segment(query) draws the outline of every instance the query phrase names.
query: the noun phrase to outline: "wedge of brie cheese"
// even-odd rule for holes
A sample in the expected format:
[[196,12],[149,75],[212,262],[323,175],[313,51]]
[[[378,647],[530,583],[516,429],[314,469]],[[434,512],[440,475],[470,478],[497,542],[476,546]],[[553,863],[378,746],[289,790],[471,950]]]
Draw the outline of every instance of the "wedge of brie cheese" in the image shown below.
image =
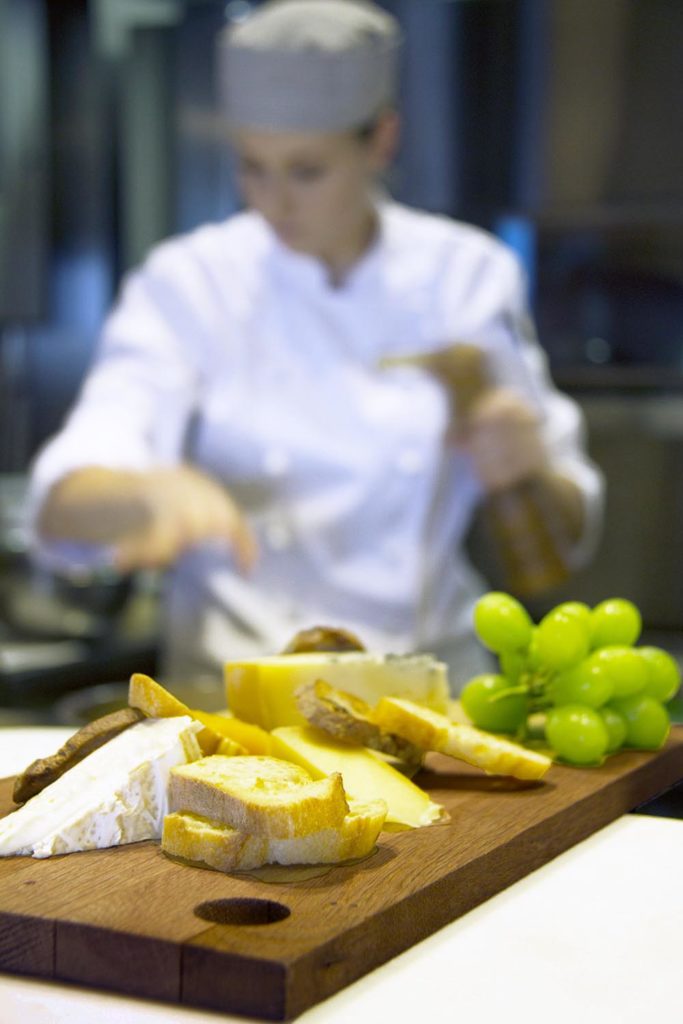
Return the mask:
[[0,856],[29,855],[40,857],[114,846],[161,837],[163,817],[167,812],[169,774],[172,767],[198,759],[202,756],[196,736],[203,726],[188,716],[147,720],[131,727],[93,752],[17,810],[0,820]]

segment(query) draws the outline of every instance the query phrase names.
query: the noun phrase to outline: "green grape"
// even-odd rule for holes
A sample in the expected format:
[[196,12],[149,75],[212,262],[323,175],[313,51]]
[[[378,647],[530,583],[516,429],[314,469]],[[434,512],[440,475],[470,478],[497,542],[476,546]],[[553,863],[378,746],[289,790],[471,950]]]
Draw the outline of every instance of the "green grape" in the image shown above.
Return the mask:
[[657,749],[663,745],[669,733],[670,721],[666,708],[659,702],[652,697],[642,694],[636,695],[613,701],[613,706],[624,718],[626,722],[626,742],[629,746],[646,749]]
[[607,703],[614,694],[614,686],[603,666],[588,658],[557,676],[550,685],[550,696],[555,706],[577,703],[593,708],[598,708]]
[[536,671],[542,669],[542,664],[538,649],[538,625],[532,628],[531,638],[526,653],[526,667],[531,671]]
[[618,698],[630,696],[644,690],[647,683],[649,673],[646,661],[641,657],[639,649],[623,646],[612,646],[602,648],[592,653],[589,660],[594,664],[600,665],[606,673],[613,685],[614,696]]
[[613,707],[607,706],[599,709],[599,713],[603,720],[607,729],[609,740],[607,753],[612,753],[619,749],[625,742],[627,733],[627,726],[626,721],[623,715]]
[[677,662],[668,652],[653,646],[644,646],[637,648],[640,655],[646,662],[648,669],[648,676],[644,691],[645,694],[665,703],[673,698],[678,691],[681,681],[681,671]]
[[607,751],[609,743],[608,731],[603,719],[598,711],[578,704],[572,704],[554,708],[548,712],[546,722],[546,737],[550,745],[560,757],[573,764],[580,765],[587,765],[599,763]]
[[635,643],[640,635],[642,624],[641,616],[637,607],[631,602],[625,599],[614,598],[603,601],[591,611],[589,629],[592,648],[616,645],[629,646]]
[[587,628],[576,615],[564,613],[555,609],[546,614],[537,627],[535,642],[537,655],[542,665],[553,670],[563,670],[579,662],[588,654],[589,640]]
[[498,658],[501,669],[501,673],[506,677],[511,685],[516,685],[526,665],[526,658],[524,654],[516,651],[501,652]]
[[583,602],[576,601],[562,603],[556,606],[553,611],[568,615],[572,615],[576,617],[588,627],[590,621],[591,611],[590,607]]
[[527,702],[525,694],[513,694],[495,699],[501,692],[510,688],[510,682],[501,675],[485,674],[474,677],[466,684],[461,693],[461,704],[467,715],[477,727],[494,732],[515,732],[524,720],[527,713]]
[[496,653],[525,649],[530,641],[533,624],[529,615],[519,601],[509,595],[499,592],[489,592],[477,601],[474,611],[474,622],[476,633],[483,644]]

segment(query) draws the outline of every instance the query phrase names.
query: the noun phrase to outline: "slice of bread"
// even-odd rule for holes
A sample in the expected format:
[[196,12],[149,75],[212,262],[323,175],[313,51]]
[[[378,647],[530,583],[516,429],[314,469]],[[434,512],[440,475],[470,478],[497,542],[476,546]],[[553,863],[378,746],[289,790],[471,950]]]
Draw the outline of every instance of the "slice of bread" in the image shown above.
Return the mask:
[[227,825],[240,832],[279,839],[300,837],[327,828],[338,829],[349,811],[340,773],[333,773],[315,782],[305,769],[286,761],[267,756],[250,755],[229,757],[217,756],[207,757],[181,767],[188,770],[172,771],[169,792],[169,807],[171,811],[188,812]]
[[508,740],[478,729],[470,725],[453,722],[445,716],[405,699],[384,697],[373,710],[373,718],[381,728],[400,735],[425,750],[437,751],[464,761],[491,774],[510,776],[523,780],[538,780],[546,774],[552,763],[548,757]]
[[295,838],[272,838],[262,835],[249,835],[204,817],[187,813],[171,813],[165,817],[162,838],[162,849],[168,854],[204,864],[221,871],[249,870],[268,864],[294,865],[335,863],[368,855],[374,847],[386,816],[386,804],[382,801],[363,804],[350,801],[348,813],[338,828],[326,828]]

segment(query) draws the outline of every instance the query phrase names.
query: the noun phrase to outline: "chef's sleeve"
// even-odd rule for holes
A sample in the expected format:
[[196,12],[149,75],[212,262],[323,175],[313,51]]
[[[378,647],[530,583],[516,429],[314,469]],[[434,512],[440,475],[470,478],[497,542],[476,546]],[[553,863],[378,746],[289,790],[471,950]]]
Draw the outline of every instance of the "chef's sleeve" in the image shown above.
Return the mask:
[[37,538],[36,524],[43,504],[51,488],[72,471],[89,467],[136,471],[177,463],[181,457],[187,430],[202,382],[196,353],[201,349],[202,322],[187,294],[192,269],[178,266],[178,257],[161,246],[142,267],[125,280],[118,300],[104,326],[91,368],[87,374],[78,397],[61,430],[38,452],[30,471],[27,514],[35,560],[57,570],[88,570],[110,562],[111,552],[102,546],[65,542],[46,542]]

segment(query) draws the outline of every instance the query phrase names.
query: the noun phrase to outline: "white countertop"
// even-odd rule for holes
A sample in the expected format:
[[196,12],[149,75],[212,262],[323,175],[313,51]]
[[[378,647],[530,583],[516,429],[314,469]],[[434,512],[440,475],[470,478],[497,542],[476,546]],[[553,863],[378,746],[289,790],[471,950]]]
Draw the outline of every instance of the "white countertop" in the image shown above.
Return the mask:
[[[297,1019],[302,1024],[420,1024],[421,1019],[468,1024],[637,1024],[652,1020],[675,1021],[683,1017],[683,887],[680,876],[683,863],[683,822],[646,816],[625,816],[479,907]],[[184,1009],[53,983],[0,975],[0,1024],[213,1024],[245,1020],[231,1016]],[[16,773],[33,759],[54,751],[70,733],[69,729],[0,729],[0,777]]]

